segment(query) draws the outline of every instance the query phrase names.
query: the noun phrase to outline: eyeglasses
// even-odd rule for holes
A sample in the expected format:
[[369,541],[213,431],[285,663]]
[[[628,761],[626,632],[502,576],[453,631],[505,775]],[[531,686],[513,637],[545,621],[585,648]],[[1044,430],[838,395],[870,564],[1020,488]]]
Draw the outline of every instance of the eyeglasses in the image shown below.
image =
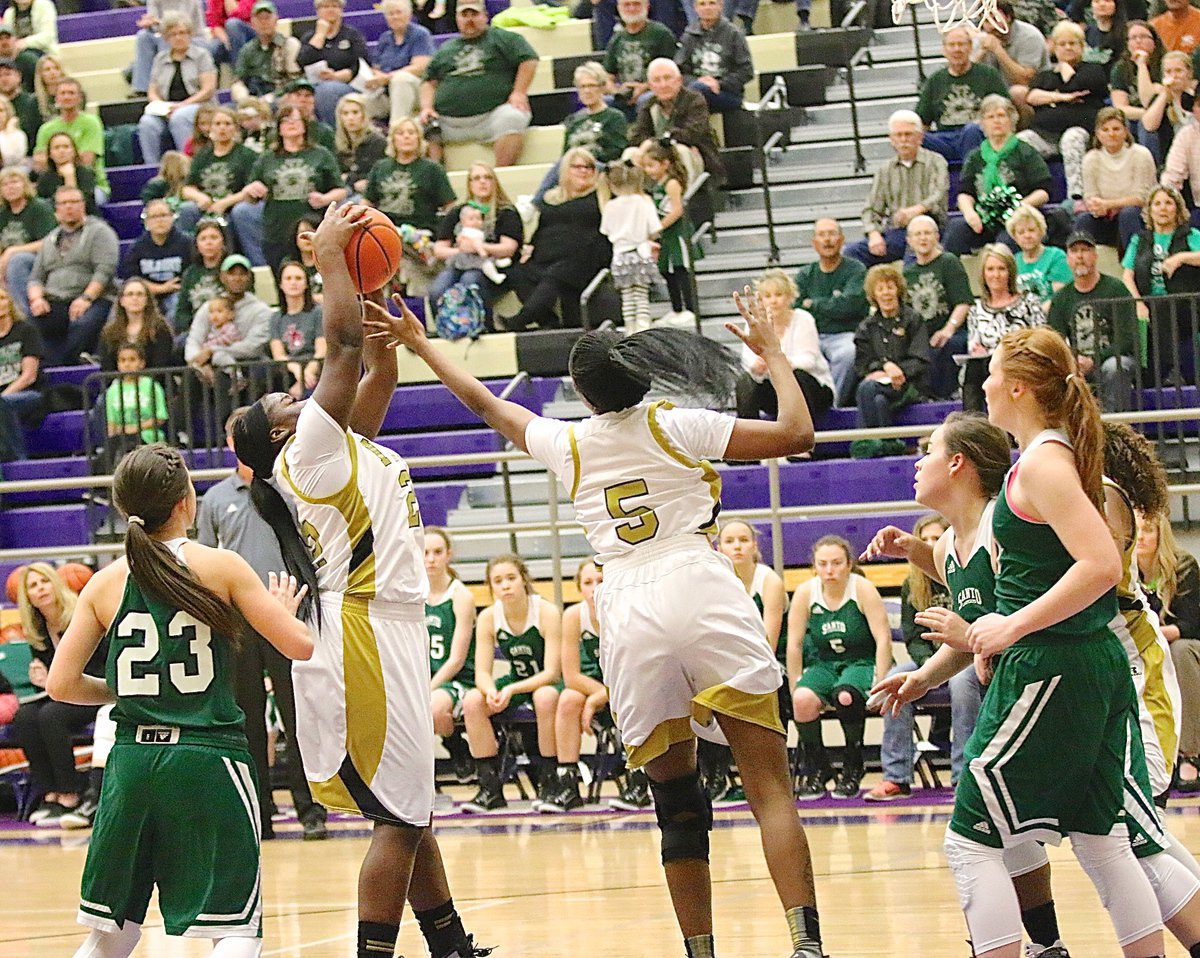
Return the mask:
[[576,86],[578,90],[593,89],[600,89],[602,85],[598,83],[577,83]]

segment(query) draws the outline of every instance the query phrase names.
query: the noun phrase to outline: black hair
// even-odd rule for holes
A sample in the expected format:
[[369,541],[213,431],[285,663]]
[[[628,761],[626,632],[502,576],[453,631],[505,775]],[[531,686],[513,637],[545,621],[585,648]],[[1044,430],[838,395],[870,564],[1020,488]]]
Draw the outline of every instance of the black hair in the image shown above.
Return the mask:
[[321,619],[316,567],[286,502],[270,481],[276,461],[287,439],[271,442],[270,425],[260,399],[232,422],[235,456],[253,471],[250,489],[252,502],[256,510],[275,533],[287,572],[309,588],[298,610],[298,616],[305,621],[315,612],[318,627]]
[[668,390],[687,397],[726,402],[732,393],[740,368],[738,358],[721,344],[691,332],[669,328],[653,328],[625,337],[614,329],[587,332],[577,340],[570,354],[569,371],[576,388],[598,413],[613,412],[631,407],[639,403],[656,383]]

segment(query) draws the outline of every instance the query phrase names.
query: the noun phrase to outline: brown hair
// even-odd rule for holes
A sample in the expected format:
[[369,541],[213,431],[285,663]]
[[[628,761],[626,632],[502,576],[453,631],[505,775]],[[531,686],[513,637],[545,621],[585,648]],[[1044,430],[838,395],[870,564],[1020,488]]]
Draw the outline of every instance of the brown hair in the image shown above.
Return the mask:
[[981,251],[979,262],[980,264],[981,300],[987,305],[991,305],[991,293],[984,278],[984,272],[988,258],[995,258],[1004,264],[1008,275],[1007,288],[1010,295],[1017,295],[1019,291],[1017,283],[1017,265],[1012,252],[1007,246],[1001,243],[986,244]]
[[902,306],[907,300],[908,287],[900,266],[894,263],[873,265],[868,271],[864,279],[864,292],[872,307],[878,308],[875,298],[875,292],[877,285],[881,282],[891,282],[896,286],[899,302]]
[[[917,611],[923,611],[931,606],[933,602],[934,581],[910,560],[908,564],[908,574],[906,580],[908,591],[908,602]],[[937,525],[946,531],[951,525],[941,514],[932,513],[919,518],[912,528],[913,535],[920,538],[923,531],[931,525]]]
[[151,537],[169,520],[176,505],[188,495],[191,485],[185,462],[177,450],[163,443],[154,443],[133,449],[120,462],[113,476],[113,502],[124,516],[136,515],[143,521],[129,523],[125,539],[125,551],[130,575],[144,596],[185,612],[235,643],[247,630],[248,626],[237,608],[204,585],[187,566],[181,563],[164,543]]
[[1190,223],[1190,214],[1185,200],[1180,192],[1172,187],[1160,184],[1155,186],[1147,193],[1144,204],[1142,218],[1146,228],[1150,230],[1154,229],[1151,213],[1151,204],[1156,194],[1163,193],[1171,197],[1176,209],[1176,219],[1173,230]]
[[591,564],[597,571],[601,571],[601,567],[595,563],[595,556],[591,556],[581,561],[574,575],[574,581],[577,588],[581,588],[581,582],[584,570]]
[[999,350],[999,365],[1005,379],[1022,382],[1027,386],[1050,428],[1063,428],[1071,441],[1079,478],[1085,493],[1103,515],[1104,499],[1102,484],[1104,440],[1099,406],[1084,377],[1079,372],[1073,352],[1062,335],[1048,327],[1014,329],[1002,339]]
[[487,563],[485,574],[485,579],[488,585],[489,593],[494,598],[490,578],[495,567],[502,564],[511,564],[517,569],[524,583],[526,595],[534,594],[533,584],[526,562],[519,556],[512,553],[504,553],[493,557]]
[[762,557],[757,529],[748,522],[738,519],[734,519],[721,523],[718,538],[718,543],[720,534],[732,525],[742,525],[749,531],[754,548],[754,552],[752,557],[752,561],[757,564],[762,562]]
[[821,548],[827,546],[834,546],[842,549],[847,558],[851,574],[861,574],[862,570],[858,562],[855,554],[849,542],[841,536],[831,534],[820,537],[812,546],[812,555],[815,563],[815,553]]
[[1098,132],[1103,125],[1114,120],[1120,122],[1125,129],[1125,140],[1128,145],[1132,145],[1136,141],[1128,128],[1126,115],[1121,108],[1112,106],[1100,108],[1097,114],[1090,143],[1091,149],[1100,149],[1101,145],[1098,136]]
[[305,119],[303,113],[298,106],[291,104],[283,104],[276,115],[273,139],[271,146],[272,151],[278,155],[283,155],[285,151],[282,136],[280,132],[281,124],[285,118],[290,117],[293,113],[301,119],[304,129],[301,151],[311,148],[312,144],[312,135],[309,121]]
[[[453,554],[453,546],[451,538],[444,528],[433,526],[429,526],[424,528],[424,534],[426,539],[431,535],[437,535],[442,539],[446,547],[448,557]],[[447,566],[447,572],[452,580],[457,580],[461,578],[457,572],[452,566]]]
[[1107,422],[1102,425],[1104,437],[1104,472],[1125,494],[1134,509],[1148,515],[1154,515],[1167,510],[1170,504],[1167,475],[1151,443],[1127,424]]
[[1011,443],[1007,434],[979,413],[954,412],[948,416],[941,427],[941,437],[949,455],[961,454],[972,464],[978,476],[981,490],[989,499],[994,498],[1000,493],[1004,478],[1012,464]]
[[72,617],[77,603],[77,594],[68,587],[63,579],[52,566],[44,562],[34,562],[26,567],[21,577],[17,597],[18,610],[26,640],[35,651],[46,651],[51,644],[48,624],[43,613],[29,602],[27,591],[27,581],[30,573],[36,573],[46,578],[50,583],[60,610],[60,624],[64,632]]
[[[141,286],[146,296],[146,304],[143,316],[141,333],[135,342],[143,348],[160,336],[163,331],[170,335],[171,329],[158,307],[157,301],[144,278],[134,276],[126,280],[121,287],[121,294],[130,286],[135,284]],[[119,346],[130,341],[128,333],[128,315],[119,295],[113,309],[112,315],[101,331],[101,340],[111,349],[115,351]]]

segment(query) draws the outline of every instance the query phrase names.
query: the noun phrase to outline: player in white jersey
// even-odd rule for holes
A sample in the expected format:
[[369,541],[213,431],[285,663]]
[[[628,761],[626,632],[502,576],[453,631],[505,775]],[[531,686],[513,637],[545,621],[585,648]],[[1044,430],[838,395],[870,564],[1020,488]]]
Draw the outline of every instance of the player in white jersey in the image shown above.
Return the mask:
[[252,501],[277,534],[289,571],[307,584],[317,600],[311,613],[319,625],[315,655],[294,676],[300,746],[314,797],[329,808],[361,814],[376,823],[359,878],[358,957],[392,955],[407,895],[434,958],[464,958],[488,951],[475,948],[454,909],[436,841],[429,828],[434,791],[433,726],[428,701],[429,640],[423,607],[428,594],[420,513],[407,466],[396,453],[372,441],[382,425],[397,382],[396,354],[381,343],[364,343],[363,309],[386,316],[382,298],[360,305],[342,251],[364,210],[360,207],[330,208],[313,238],[326,292],[322,320],[328,349],[318,384],[310,400],[297,402],[286,393],[272,393],[251,406],[234,428],[237,457],[253,469]]
[[757,459],[797,454],[812,448],[813,427],[806,404],[769,319],[759,305],[747,306],[737,299],[748,328],[729,326],[766,364],[780,403],[776,422],[737,420],[717,413],[643,401],[654,381],[676,390],[727,398],[736,379],[737,359],[713,341],[677,330],[652,329],[624,338],[615,331],[586,332],[571,350],[570,369],[576,390],[595,415],[575,425],[539,417],[519,405],[501,400],[429,344],[419,321],[405,309],[400,318],[375,324],[375,335],[409,346],[468,407],[511,441],[544,463],[565,484],[605,578],[596,593],[603,673],[631,766],[647,768],[656,807],[667,881],[689,958],[711,958],[714,951],[708,857],[712,810],[696,773],[695,732],[731,744],[750,804],[762,830],[767,864],[788,919],[794,958],[818,958],[822,954],[810,854],[792,799],[784,737],[775,698],[783,675],[766,640],[762,618],[727,559],[710,548],[720,504],[720,479],[708,458]]

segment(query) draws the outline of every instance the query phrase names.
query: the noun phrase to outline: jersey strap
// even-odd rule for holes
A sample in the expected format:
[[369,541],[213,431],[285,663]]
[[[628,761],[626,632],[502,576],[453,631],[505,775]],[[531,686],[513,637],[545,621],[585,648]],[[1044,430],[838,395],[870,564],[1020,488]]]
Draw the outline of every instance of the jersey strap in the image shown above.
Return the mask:
[[647,425],[652,436],[661,449],[678,462],[686,467],[699,469],[713,499],[713,511],[710,518],[699,531],[709,535],[716,535],[718,531],[717,520],[721,507],[721,478],[709,461],[694,459],[675,447],[669,440],[657,419],[657,414],[660,409],[670,410],[676,407],[666,399],[651,403],[647,410]]

